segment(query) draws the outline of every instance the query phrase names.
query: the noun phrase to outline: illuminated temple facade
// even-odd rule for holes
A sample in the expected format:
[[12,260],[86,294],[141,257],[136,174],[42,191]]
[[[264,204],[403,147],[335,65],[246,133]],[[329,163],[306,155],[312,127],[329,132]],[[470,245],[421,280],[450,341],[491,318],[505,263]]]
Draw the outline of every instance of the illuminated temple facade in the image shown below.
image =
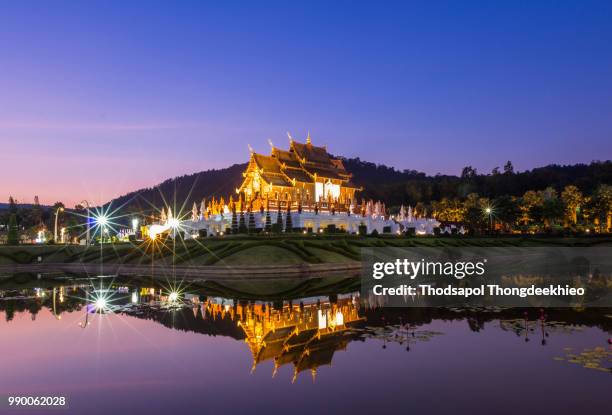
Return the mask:
[[347,172],[341,159],[335,158],[328,153],[326,147],[313,145],[309,134],[305,143],[300,143],[290,138],[288,150],[283,150],[272,146],[270,155],[263,155],[251,151],[248,167],[243,174],[244,180],[238,191],[244,198],[248,202],[262,198],[266,200],[300,203],[306,205],[317,203],[326,204],[337,204],[339,208],[346,208],[354,200],[356,192],[362,189],[351,182],[351,174]]
[[402,207],[399,215],[391,216],[383,202],[363,199],[357,200],[361,188],[353,183],[351,173],[347,171],[342,160],[329,154],[326,147],[313,145],[309,134],[303,144],[290,138],[288,150],[282,150],[272,145],[270,155],[262,155],[251,150],[248,166],[244,172],[242,184],[228,199],[205,199],[198,203],[194,202],[191,212],[180,212],[174,217],[171,211],[162,209],[159,221],[148,227],[148,236],[168,233],[174,238],[179,232],[186,238],[221,235],[236,233],[302,232],[306,233],[341,232],[352,234],[390,233],[398,234],[414,227],[417,235],[430,234],[440,224],[433,219],[415,216],[409,207],[407,211]]

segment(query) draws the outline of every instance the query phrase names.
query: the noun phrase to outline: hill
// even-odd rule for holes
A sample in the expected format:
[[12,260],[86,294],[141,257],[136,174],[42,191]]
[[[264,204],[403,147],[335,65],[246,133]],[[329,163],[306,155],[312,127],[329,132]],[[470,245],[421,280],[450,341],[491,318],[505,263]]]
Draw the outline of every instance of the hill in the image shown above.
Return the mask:
[[[503,195],[520,196],[528,190],[542,190],[551,185],[559,191],[569,184],[575,185],[585,193],[589,194],[600,184],[612,184],[612,161],[596,161],[589,164],[563,165],[551,165],[522,172],[514,172],[510,163],[506,166],[505,172],[486,174],[479,174],[469,166],[464,169],[461,176],[445,175],[428,176],[424,173],[411,170],[396,170],[395,168],[360,160],[359,158],[350,159],[342,158],[347,170],[353,174],[353,181],[364,188],[359,197],[383,200],[391,207],[407,203],[413,205],[419,202],[427,203],[444,198],[462,198],[473,192],[491,198]],[[180,207],[184,203],[188,211],[195,200],[198,204],[203,198],[220,197],[229,197],[242,182],[242,174],[247,164],[233,164],[227,168],[204,171],[167,180],[155,187],[137,190],[113,200],[113,206],[122,206],[129,211],[149,211],[154,207],[159,208],[165,204]]]

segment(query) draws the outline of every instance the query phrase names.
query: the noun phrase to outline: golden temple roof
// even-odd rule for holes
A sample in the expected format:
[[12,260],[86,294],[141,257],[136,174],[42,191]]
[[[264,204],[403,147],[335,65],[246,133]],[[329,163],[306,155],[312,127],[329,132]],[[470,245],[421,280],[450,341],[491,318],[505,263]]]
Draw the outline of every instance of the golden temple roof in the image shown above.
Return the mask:
[[271,185],[291,187],[297,182],[302,183],[314,183],[316,178],[323,179],[340,180],[346,187],[359,188],[349,182],[351,174],[347,172],[341,160],[332,157],[324,147],[312,145],[309,139],[306,144],[291,140],[289,151],[273,147],[269,156],[251,152],[251,159],[260,172],[263,179]]

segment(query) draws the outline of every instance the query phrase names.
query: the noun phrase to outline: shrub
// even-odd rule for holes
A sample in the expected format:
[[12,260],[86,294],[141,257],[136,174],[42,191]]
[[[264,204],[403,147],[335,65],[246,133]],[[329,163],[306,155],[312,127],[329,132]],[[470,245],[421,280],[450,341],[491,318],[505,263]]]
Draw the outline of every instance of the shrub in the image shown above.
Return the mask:
[[249,211],[248,230],[249,233],[255,233],[256,231],[256,227],[254,215],[252,211]]
[[[233,209],[232,210],[231,231],[233,233],[238,233],[238,221],[236,212],[235,208]],[[225,232],[229,234],[231,232]]]
[[273,231],[277,233],[281,233],[283,229],[283,225],[282,216],[280,209],[279,208],[277,215],[276,223],[276,227],[274,228],[278,229],[276,230],[275,231],[273,226]]
[[265,226],[264,228],[266,232],[271,232],[272,229],[271,218],[269,210],[267,210],[266,213],[265,222]]
[[286,222],[285,226],[286,232],[290,232],[293,230],[292,217],[291,213],[290,208],[287,209],[286,218]]
[[246,224],[244,212],[241,212],[239,221],[238,232],[242,234],[247,233],[248,230]]

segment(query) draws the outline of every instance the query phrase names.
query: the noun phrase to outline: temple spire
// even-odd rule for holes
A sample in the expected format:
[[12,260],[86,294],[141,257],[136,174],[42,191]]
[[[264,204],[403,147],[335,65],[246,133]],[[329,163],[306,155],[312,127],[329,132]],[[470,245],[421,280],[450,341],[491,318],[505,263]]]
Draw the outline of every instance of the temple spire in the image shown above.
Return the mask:
[[306,144],[311,144],[311,138],[309,130],[307,136],[306,140]]
[[198,215],[198,209],[195,201],[193,202],[192,211],[192,221],[197,221],[199,216]]

